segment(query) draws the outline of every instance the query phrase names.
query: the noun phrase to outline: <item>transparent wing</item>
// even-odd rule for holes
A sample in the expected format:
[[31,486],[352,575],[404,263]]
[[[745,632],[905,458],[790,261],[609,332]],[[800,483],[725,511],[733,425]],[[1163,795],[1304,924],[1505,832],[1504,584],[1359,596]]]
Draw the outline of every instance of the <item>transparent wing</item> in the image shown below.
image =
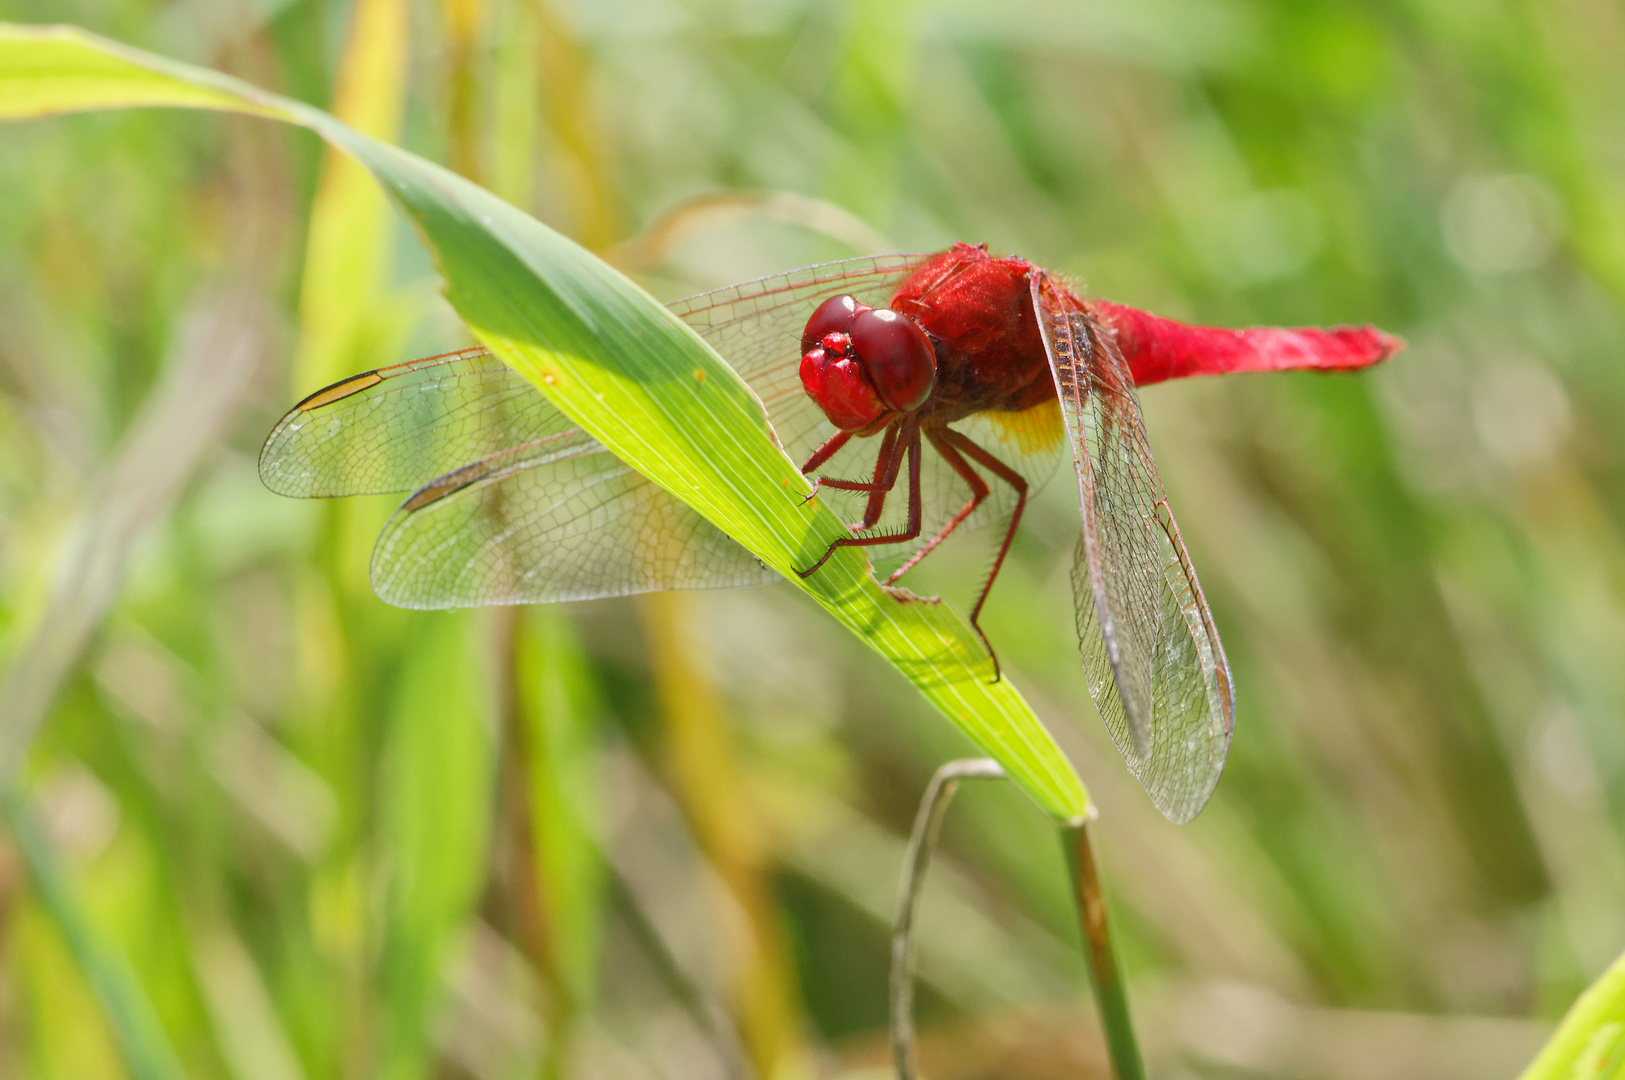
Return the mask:
[[778,576],[700,515],[590,439],[571,446],[541,440],[460,468],[417,491],[390,519],[375,546],[371,567],[373,589],[388,603],[409,608],[440,608],[576,600],[674,588],[703,588],[768,583]]
[[295,496],[334,496],[418,489],[389,521],[373,553],[374,591],[397,607],[436,608],[560,600],[664,588],[741,584],[772,580],[774,576],[712,526],[623,463],[565,417],[530,382],[478,347],[353,376],[306,398],[274,428],[261,454],[261,474],[272,490]]
[[[672,311],[695,329],[744,378],[764,404],[773,428],[788,456],[800,464],[835,431],[803,389],[799,379],[800,336],[810,313],[825,297],[846,292],[873,306],[884,305],[920,256],[898,255],[853,259],[801,269],[693,296],[670,305]],[[870,462],[875,451],[870,443]]]
[[1083,522],[1073,575],[1081,653],[1092,696],[1126,762],[1164,815],[1178,824],[1189,820],[1207,803],[1223,768],[1233,727],[1234,695],[1227,661],[1151,455],[1132,378],[1114,340],[1082,306],[1042,274],[1034,274],[1032,296],[1055,377],[1077,468]]
[[274,492],[295,497],[327,497],[409,491],[466,464],[544,438],[572,446],[591,441],[524,378],[480,347],[358,374],[308,396],[283,417],[270,433],[260,455],[261,478]]

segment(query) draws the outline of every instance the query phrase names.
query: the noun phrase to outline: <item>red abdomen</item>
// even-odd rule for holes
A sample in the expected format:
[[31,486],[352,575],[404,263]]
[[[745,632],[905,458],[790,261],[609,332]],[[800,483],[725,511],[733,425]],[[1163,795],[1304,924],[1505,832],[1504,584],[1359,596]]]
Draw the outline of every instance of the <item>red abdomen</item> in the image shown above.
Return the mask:
[[[895,292],[890,307],[911,317],[932,336],[937,355],[936,388],[924,407],[924,417],[949,422],[978,411],[1021,411],[1055,396],[1054,382],[1031,303],[1030,280],[1036,269],[1023,258],[992,258],[983,247],[961,243],[926,260]],[[1189,376],[1254,371],[1360,369],[1392,356],[1404,343],[1372,327],[1300,328],[1258,327],[1231,329],[1190,325],[1105,301],[1084,302],[1073,298],[1112,333],[1137,386]]]

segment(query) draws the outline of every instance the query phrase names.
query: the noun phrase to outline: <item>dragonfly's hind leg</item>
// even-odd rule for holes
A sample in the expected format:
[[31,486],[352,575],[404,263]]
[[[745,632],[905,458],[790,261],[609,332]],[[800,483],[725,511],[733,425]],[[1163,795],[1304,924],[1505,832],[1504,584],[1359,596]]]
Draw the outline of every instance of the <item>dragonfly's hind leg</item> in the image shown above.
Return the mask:
[[1013,487],[1017,494],[1017,502],[994,562],[972,609],[969,621],[994,662],[995,682],[1000,676],[1000,667],[996,652],[979,624],[979,617],[1011,544],[1025,507],[1029,486],[1025,478],[966,436],[949,428],[943,427],[927,431],[926,436],[938,452],[971,487],[973,497],[939,532],[890,576],[885,584],[892,584],[927,555],[977,509],[990,493],[990,487],[964,457],[968,457]]
[[944,433],[955,447],[1011,486],[1016,492],[1017,500],[992,567],[971,612],[970,621],[994,660],[996,680],[1000,674],[997,657],[979,625],[979,617],[1010,548],[1023,515],[1029,491],[1029,485],[1026,478],[970,439],[962,434],[950,430]]

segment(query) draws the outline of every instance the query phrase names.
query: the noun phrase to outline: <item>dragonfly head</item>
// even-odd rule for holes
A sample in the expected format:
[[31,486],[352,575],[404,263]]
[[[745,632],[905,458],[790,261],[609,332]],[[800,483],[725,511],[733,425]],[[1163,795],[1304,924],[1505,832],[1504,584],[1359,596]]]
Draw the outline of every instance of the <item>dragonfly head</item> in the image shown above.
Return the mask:
[[914,321],[894,310],[865,306],[848,294],[826,299],[811,315],[802,335],[804,353],[799,373],[805,390],[839,429],[851,432],[871,429],[889,414],[910,412],[924,404],[934,388],[936,360],[929,338]]

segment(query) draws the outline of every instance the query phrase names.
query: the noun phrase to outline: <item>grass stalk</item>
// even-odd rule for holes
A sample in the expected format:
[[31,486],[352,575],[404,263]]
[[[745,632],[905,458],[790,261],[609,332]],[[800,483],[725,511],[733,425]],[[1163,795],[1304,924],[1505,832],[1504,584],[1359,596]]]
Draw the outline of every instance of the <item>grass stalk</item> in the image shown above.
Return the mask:
[[1144,1068],[1130,1017],[1126,989],[1115,947],[1111,937],[1107,906],[1091,842],[1088,822],[1064,827],[1063,841],[1079,914],[1083,943],[1098,1011],[1114,1073],[1118,1080],[1144,1080]]
[[99,934],[87,917],[49,841],[21,794],[13,791],[0,796],[0,807],[45,909],[99,1003],[123,1056],[124,1065],[135,1080],[184,1080],[186,1075],[152,1004],[129,962]]
[[[919,1080],[912,1015],[916,948],[914,930],[925,877],[949,803],[961,780],[1005,778],[1004,770],[992,759],[961,759],[944,764],[933,776],[923,796],[907,848],[893,935],[890,998],[890,1040],[899,1080]],[[1116,1080],[1144,1080],[1144,1068],[1130,1018],[1126,992],[1109,926],[1108,913],[1086,822],[1064,827],[1065,853],[1078,909],[1086,959],[1110,1059]]]

